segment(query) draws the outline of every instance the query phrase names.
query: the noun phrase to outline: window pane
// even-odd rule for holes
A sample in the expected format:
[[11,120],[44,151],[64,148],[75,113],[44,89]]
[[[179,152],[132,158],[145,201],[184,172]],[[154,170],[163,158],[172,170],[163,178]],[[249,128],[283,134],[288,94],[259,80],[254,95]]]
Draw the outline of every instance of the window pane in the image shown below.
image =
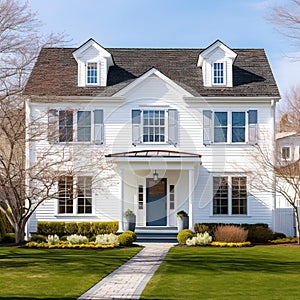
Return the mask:
[[216,214],[228,214],[228,178],[226,177],[214,177],[213,180],[213,213]]
[[97,63],[88,63],[87,66],[87,83],[93,84],[91,83],[97,83],[97,79],[98,75],[97,76],[98,71],[97,70]]
[[71,176],[64,176],[59,179],[58,186],[58,198],[59,196],[58,203],[58,212],[61,213],[73,213],[73,177]]
[[155,110],[144,110],[143,113],[143,142],[165,142],[165,134],[164,136],[165,130],[165,111]]
[[217,126],[227,126],[227,112],[215,112],[214,115],[214,125]]
[[78,203],[77,212],[80,213],[84,214],[91,213],[92,211],[92,177],[78,177],[77,184],[77,193]]
[[246,181],[247,183],[246,177],[232,177],[232,214],[247,214],[247,188]]
[[73,112],[71,111],[59,111],[59,142],[68,142],[73,141]]
[[89,111],[79,111],[77,114],[77,141],[91,141],[91,112]]
[[245,142],[245,127],[246,123],[245,116],[245,112],[233,112],[232,115],[232,142]]

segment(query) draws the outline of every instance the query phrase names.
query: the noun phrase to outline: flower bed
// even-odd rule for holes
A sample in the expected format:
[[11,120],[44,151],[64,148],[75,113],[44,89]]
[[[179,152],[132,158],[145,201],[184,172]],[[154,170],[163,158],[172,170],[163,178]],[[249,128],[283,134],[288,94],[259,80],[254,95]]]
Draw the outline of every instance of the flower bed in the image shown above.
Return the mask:
[[117,246],[114,244],[98,244],[95,242],[91,242],[83,244],[71,244],[68,242],[62,241],[55,244],[44,243],[30,242],[29,242],[25,245],[30,248],[39,248],[58,249],[101,249],[114,248]]
[[220,247],[247,247],[251,246],[251,242],[216,242],[216,241],[211,243],[211,246]]

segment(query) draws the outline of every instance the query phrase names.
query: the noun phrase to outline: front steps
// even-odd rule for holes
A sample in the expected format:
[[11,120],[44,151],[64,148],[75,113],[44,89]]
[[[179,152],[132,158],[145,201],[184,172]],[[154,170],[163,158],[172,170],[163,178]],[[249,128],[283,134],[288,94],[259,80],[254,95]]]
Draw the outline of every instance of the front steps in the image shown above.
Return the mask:
[[177,238],[178,231],[176,227],[153,226],[148,226],[146,227],[136,227],[135,232],[137,236],[136,244],[137,243],[147,242],[166,243],[166,242],[173,243],[178,243]]

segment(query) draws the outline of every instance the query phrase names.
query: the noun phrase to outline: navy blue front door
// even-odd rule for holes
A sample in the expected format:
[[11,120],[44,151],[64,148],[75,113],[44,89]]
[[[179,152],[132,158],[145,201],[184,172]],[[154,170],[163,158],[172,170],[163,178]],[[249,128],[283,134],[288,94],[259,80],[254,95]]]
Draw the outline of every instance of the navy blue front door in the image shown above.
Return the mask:
[[166,192],[167,182],[166,178],[159,179],[159,181],[155,181],[151,178],[147,178],[146,207],[146,226],[167,226],[167,217],[166,215],[167,211]]

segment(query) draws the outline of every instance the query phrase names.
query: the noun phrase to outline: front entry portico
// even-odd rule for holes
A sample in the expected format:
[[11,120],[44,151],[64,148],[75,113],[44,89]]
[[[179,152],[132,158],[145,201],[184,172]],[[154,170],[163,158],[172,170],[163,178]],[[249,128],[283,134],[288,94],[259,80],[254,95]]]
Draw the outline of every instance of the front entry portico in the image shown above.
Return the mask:
[[[155,227],[159,228],[164,227],[177,227],[176,217],[177,211],[184,210],[189,214],[189,224],[191,229],[193,225],[193,207],[195,191],[195,186],[198,181],[199,168],[201,164],[201,156],[197,154],[167,150],[145,150],[141,151],[136,151],[112,154],[106,156],[112,158],[119,170],[120,178],[120,219],[123,220],[124,212],[129,209],[133,211],[136,215],[136,226],[140,227],[151,228]],[[154,173],[158,174],[159,179],[154,179]]]

